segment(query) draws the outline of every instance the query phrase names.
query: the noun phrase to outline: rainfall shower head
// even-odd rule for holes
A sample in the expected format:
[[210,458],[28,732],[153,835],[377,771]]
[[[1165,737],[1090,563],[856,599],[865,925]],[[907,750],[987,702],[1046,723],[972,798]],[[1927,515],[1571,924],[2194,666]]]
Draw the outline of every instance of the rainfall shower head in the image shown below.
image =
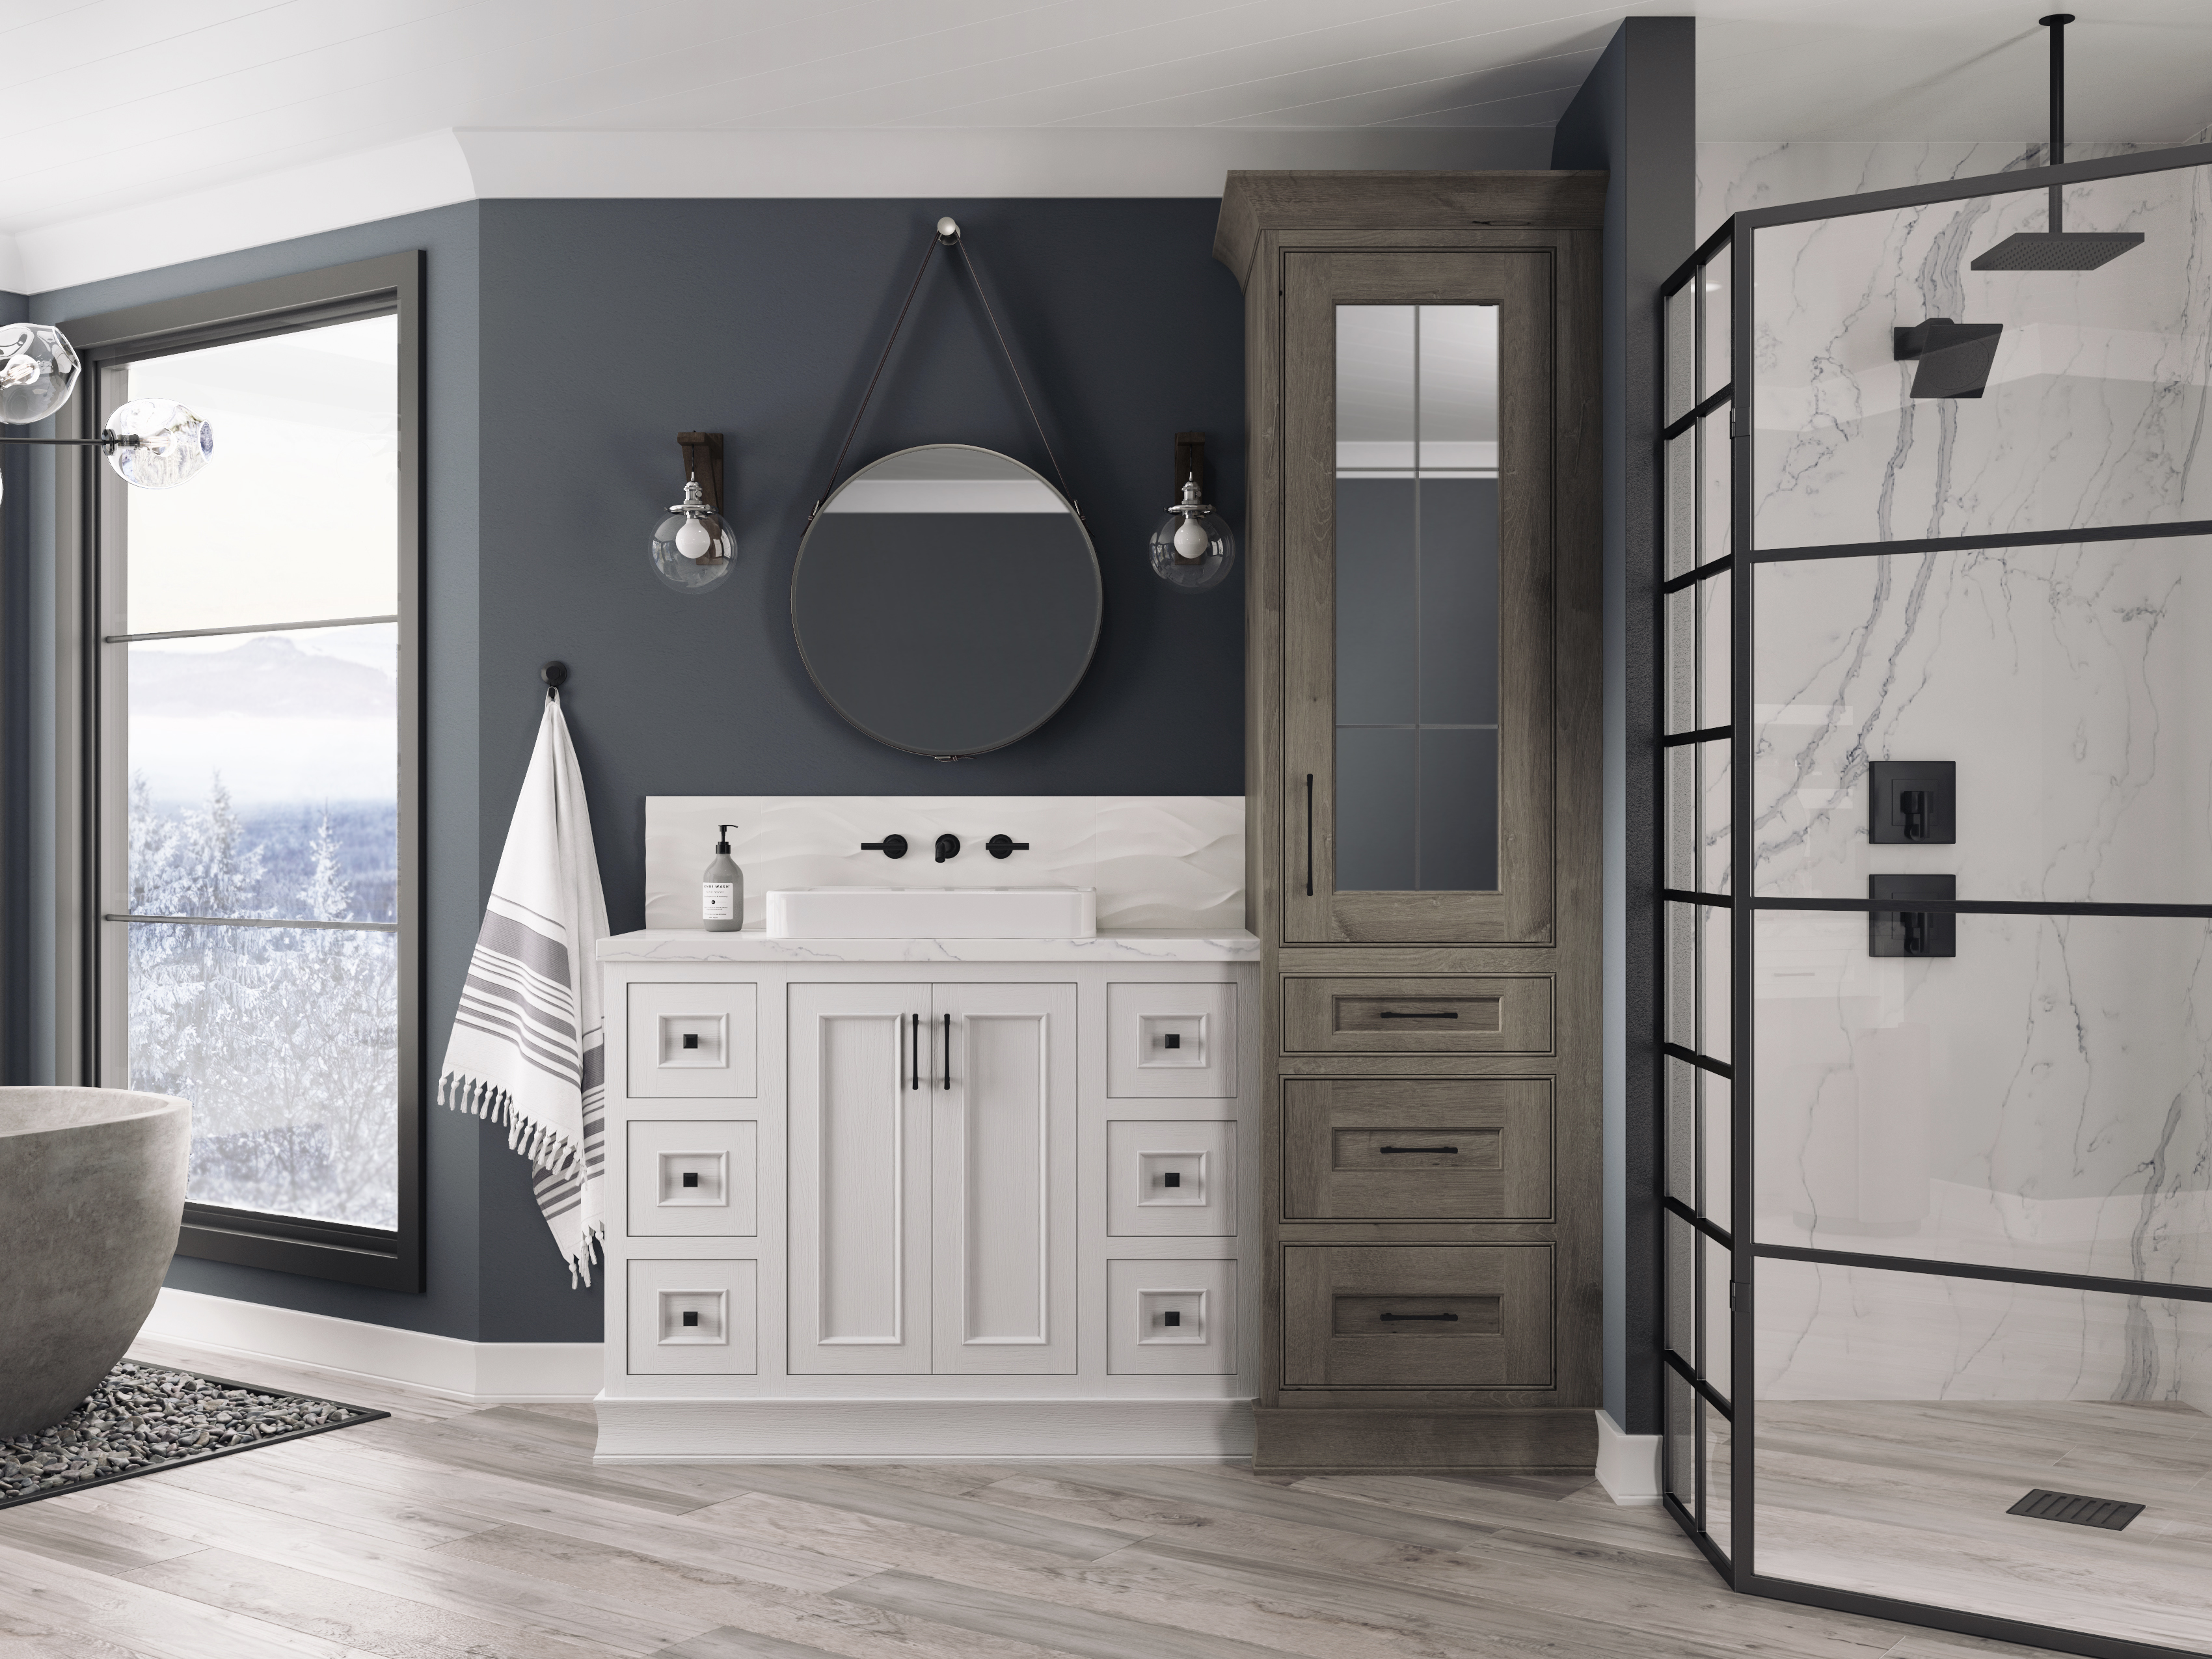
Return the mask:
[[[2049,188],[2049,229],[2044,233],[2018,232],[1970,261],[1975,270],[2088,271],[2097,269],[2143,241],[2142,233],[2066,232],[2063,228],[2062,188],[2054,185]],[[2048,164],[2054,167],[2063,161],[2063,28],[2075,17],[2063,13],[2049,15],[2037,21],[2050,30],[2050,140]]]

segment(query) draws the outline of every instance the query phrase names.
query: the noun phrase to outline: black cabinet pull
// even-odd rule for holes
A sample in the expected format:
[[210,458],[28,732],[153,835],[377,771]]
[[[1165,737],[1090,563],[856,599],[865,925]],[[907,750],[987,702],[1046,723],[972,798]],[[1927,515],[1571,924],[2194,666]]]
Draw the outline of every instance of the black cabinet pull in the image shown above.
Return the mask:
[[1392,1154],[1421,1153],[1456,1155],[1458,1152],[1456,1146],[1385,1146],[1378,1149],[1379,1153],[1386,1155]]
[[949,1091],[952,1086],[951,1073],[951,1030],[950,1014],[944,1015],[945,1065],[943,1087]]
[[1382,1011],[1378,1017],[1384,1019],[1455,1019],[1460,1017],[1456,1012],[1410,1012]]
[[1310,897],[1314,893],[1314,859],[1313,839],[1314,808],[1314,775],[1309,773],[1306,776],[1305,895]]
[[919,1074],[919,1052],[921,1022],[921,1016],[917,1013],[910,1017],[910,1089],[917,1092],[920,1087]]
[[1381,1322],[1456,1322],[1460,1316],[1455,1313],[1404,1314],[1385,1311],[1379,1316]]

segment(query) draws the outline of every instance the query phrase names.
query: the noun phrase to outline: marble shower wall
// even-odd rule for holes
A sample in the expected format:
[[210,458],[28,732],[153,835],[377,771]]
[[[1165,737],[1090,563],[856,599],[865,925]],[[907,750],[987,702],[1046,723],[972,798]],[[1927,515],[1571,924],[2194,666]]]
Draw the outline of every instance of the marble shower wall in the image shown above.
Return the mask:
[[[2172,538],[1760,566],[1756,666],[1755,869],[1761,894],[1863,897],[1869,872],[1954,872],[1960,897],[2208,903],[2212,885],[2212,543]],[[1767,1242],[2198,1285],[2212,1283],[2212,933],[2201,921],[1960,916],[1954,960],[1872,959],[1863,915],[1764,914],[1756,966],[1758,1237]],[[2096,273],[1974,274],[1967,261],[2013,229],[2044,228],[2045,198],[2030,191],[1763,232],[1758,258],[1755,533],[1761,547],[2212,518],[2212,464],[2203,460],[2205,386],[2212,374],[2212,190],[2196,170],[2115,180],[2068,193],[2069,228],[2142,230],[2146,243]],[[1765,1276],[1759,1302],[1761,1387],[1786,1397],[2196,1399],[2212,1407],[2203,1306],[1803,1267]],[[1738,209],[2032,165],[2031,146],[1701,145],[1701,216],[1710,225]],[[1954,760],[1960,791],[1956,847],[1869,847],[1868,763],[1890,758]],[[1988,393],[1979,400],[1911,401],[1890,331],[1936,315],[2006,325]],[[1725,859],[1730,828],[1724,774],[1699,791],[1701,864]]]

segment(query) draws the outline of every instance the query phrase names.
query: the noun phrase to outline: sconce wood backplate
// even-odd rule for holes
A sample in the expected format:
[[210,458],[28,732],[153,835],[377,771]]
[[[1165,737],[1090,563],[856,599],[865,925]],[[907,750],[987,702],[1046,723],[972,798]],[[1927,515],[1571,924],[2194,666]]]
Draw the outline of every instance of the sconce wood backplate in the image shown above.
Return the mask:
[[693,431],[677,434],[687,478],[696,478],[709,507],[718,514],[724,513],[724,436],[721,433]]

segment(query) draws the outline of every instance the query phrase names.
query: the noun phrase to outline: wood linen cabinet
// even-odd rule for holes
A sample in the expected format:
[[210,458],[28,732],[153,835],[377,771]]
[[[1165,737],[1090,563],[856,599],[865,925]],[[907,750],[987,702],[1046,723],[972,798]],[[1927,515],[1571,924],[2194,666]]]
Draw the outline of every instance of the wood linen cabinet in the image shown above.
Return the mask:
[[1248,405],[1248,878],[1252,928],[1263,943],[1261,1010],[1269,1079],[1263,1167],[1264,1330],[1255,1468],[1263,1471],[1589,1468],[1601,1395],[1601,246],[1604,173],[1232,173],[1213,246],[1246,293]]

